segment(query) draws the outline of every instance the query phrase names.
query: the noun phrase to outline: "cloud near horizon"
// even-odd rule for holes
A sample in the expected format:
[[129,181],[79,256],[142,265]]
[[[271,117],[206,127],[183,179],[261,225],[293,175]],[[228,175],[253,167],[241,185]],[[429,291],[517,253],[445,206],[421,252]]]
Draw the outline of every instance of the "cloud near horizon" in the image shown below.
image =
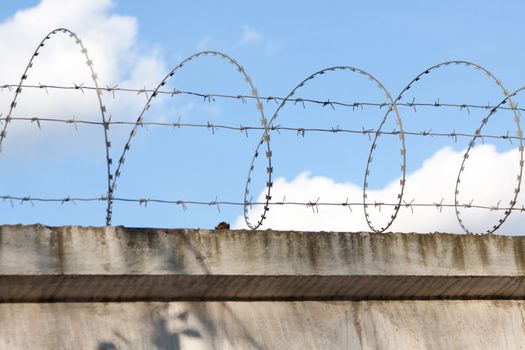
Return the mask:
[[[459,203],[492,206],[506,207],[513,196],[519,164],[519,153],[517,148],[499,153],[493,145],[480,145],[472,150],[461,180]],[[350,208],[339,206],[334,207],[320,206],[316,208],[301,206],[285,206],[273,205],[261,229],[321,231],[370,231],[365,219],[362,205],[355,205]],[[454,203],[455,184],[464,151],[456,151],[449,147],[444,147],[427,159],[419,169],[407,175],[404,199],[405,203]],[[314,202],[319,198],[319,202],[361,202],[362,194],[361,184],[347,183],[339,183],[325,176],[313,176],[306,170],[290,180],[281,177],[276,179],[271,195],[278,203],[284,196],[287,201]],[[396,219],[388,231],[409,232],[437,232],[464,233],[457,221],[454,208],[424,207],[412,207],[402,206]],[[503,211],[493,211],[481,209],[461,208],[461,215],[468,229],[476,233],[481,233],[492,227],[503,216]],[[399,189],[399,178],[380,189],[370,190],[368,194],[369,202],[394,202]],[[525,216],[523,212],[517,211],[512,214],[496,233],[501,234],[522,234],[525,226]],[[370,205],[370,216],[375,226],[384,225],[393,211],[392,207]],[[255,207],[248,212],[253,221],[260,216],[261,208]],[[246,228],[244,217],[238,217],[233,227]],[[521,208],[524,197],[521,191],[515,208]],[[264,192],[258,196],[257,201],[263,201]]]

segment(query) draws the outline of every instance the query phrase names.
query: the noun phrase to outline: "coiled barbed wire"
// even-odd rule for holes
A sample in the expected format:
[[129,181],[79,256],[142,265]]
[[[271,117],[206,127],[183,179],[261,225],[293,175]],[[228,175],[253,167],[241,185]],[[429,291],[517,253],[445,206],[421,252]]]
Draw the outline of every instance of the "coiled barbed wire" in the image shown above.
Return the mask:
[[[131,142],[136,133],[138,125],[143,122],[144,114],[150,107],[152,100],[158,95],[157,91],[166,84],[169,79],[175,75],[175,73],[187,63],[197,58],[205,56],[219,57],[235,67],[249,86],[252,94],[256,101],[256,106],[260,113],[261,117],[260,121],[264,131],[264,139],[261,144],[265,141],[267,146],[267,151],[269,182],[271,182],[271,172],[272,166],[271,161],[270,138],[267,120],[264,113],[264,107],[258,96],[258,92],[253,84],[251,79],[242,66],[237,61],[226,54],[216,51],[203,51],[190,56],[177,65],[164,77],[150,96],[136,122],[125,145],[122,153],[119,159],[117,168],[116,168],[113,181],[111,185],[111,190],[108,201],[108,210],[106,220],[108,226],[111,222],[111,211],[112,195],[116,188],[118,179],[121,173],[121,168],[125,161],[126,152],[130,149]],[[248,220],[247,224],[252,227]]]
[[[406,164],[405,151],[405,144],[401,119],[394,102],[389,93],[381,82],[371,74],[359,68],[348,66],[337,66],[321,70],[309,76],[300,82],[287,96],[280,104],[270,120],[271,126],[278,116],[279,111],[285,106],[287,99],[291,97],[308,82],[328,72],[344,71],[348,71],[359,74],[372,81],[383,94],[390,104],[389,110],[394,110],[397,117],[397,123],[400,128],[401,155],[402,157],[402,176],[400,192],[398,196],[398,203],[400,204],[403,196]],[[273,184],[270,175],[267,182],[266,204],[263,208],[263,212],[261,218],[256,226],[252,226],[248,224],[250,228],[256,229],[261,225],[264,220],[269,209],[268,204],[271,199],[271,188]],[[248,187],[251,181],[251,174],[254,168],[254,161],[258,154],[260,146],[263,142],[262,138],[255,151],[246,183],[245,202],[248,202],[247,197],[249,193]],[[400,206],[395,206],[394,211],[388,224],[379,231],[384,231],[389,227],[397,215]],[[369,218],[366,204],[364,207],[366,220],[369,226],[373,231],[377,231],[372,224]],[[365,176],[365,181],[363,199],[364,204],[367,198],[366,190],[367,186],[367,180]],[[248,212],[248,208],[246,205],[244,209],[246,223],[249,223]],[[372,150],[375,148],[378,132],[376,132],[372,146]],[[387,112],[380,126],[381,129],[388,115]],[[368,174],[368,165],[371,161],[371,156],[369,156],[367,167]],[[271,152],[267,157],[271,158]]]
[[[112,160],[110,157],[110,150],[111,144],[108,137],[109,125],[106,120],[106,108],[102,101],[102,91],[99,87],[98,80],[98,76],[94,69],[94,64],[88,53],[87,48],[77,34],[70,30],[65,28],[57,28],[48,33],[41,41],[33,53],[20,79],[19,83],[16,87],[16,91],[12,100],[1,132],[0,133],[0,153],[2,149],[2,144],[6,136],[6,131],[11,119],[13,111],[17,105],[17,100],[22,91],[22,86],[24,82],[28,77],[28,73],[31,68],[33,68],[35,59],[40,55],[41,49],[45,46],[46,42],[50,40],[56,35],[61,33],[69,36],[79,48],[86,61],[85,62],[89,69],[94,86],[95,84],[94,90],[96,93],[102,121],[104,128],[105,153],[107,170],[107,194],[110,199],[112,195],[111,181],[112,177],[111,168]],[[112,205],[108,198],[108,206]]]
[[[490,71],[475,63],[464,61],[447,61],[428,68],[414,78],[394,99],[381,82],[371,74],[359,68],[348,66],[336,66],[321,70],[305,78],[285,97],[260,96],[252,81],[243,68],[236,60],[225,54],[217,51],[203,51],[190,56],[177,65],[162,79],[155,89],[137,89],[113,87],[99,87],[98,78],[84,44],[76,34],[66,28],[58,28],[46,35],[33,54],[18,84],[0,84],[0,89],[16,89],[6,117],[0,119],[4,123],[0,138],[0,151],[9,123],[15,120],[25,120],[35,122],[40,126],[40,122],[60,122],[73,124],[76,128],[77,123],[97,125],[103,126],[108,180],[107,196],[86,198],[74,197],[56,198],[22,197],[3,195],[0,199],[12,201],[17,200],[21,202],[49,202],[106,201],[106,226],[111,224],[114,201],[135,202],[145,205],[149,202],[182,205],[190,204],[215,206],[224,205],[243,205],[246,224],[253,229],[259,228],[266,218],[270,205],[302,205],[313,208],[321,206],[347,206],[351,211],[351,206],[362,206],[367,224],[373,232],[383,232],[389,228],[395,220],[401,207],[434,206],[440,210],[444,207],[453,207],[460,225],[465,232],[470,233],[461,216],[461,208],[470,208],[488,209],[492,211],[503,211],[503,215],[486,233],[492,233],[502,225],[511,213],[516,211],[523,212],[525,208],[522,203],[521,209],[515,209],[520,191],[523,172],[523,136],[520,124],[520,108],[510,99],[525,89],[524,87],[510,93]],[[218,128],[247,132],[247,130],[259,130],[264,132],[258,142],[248,170],[243,201],[209,201],[173,200],[142,198],[121,198],[114,195],[125,162],[125,158],[139,127],[146,125],[206,127],[213,131]],[[346,202],[340,203],[320,202],[319,197],[316,201],[302,202],[272,201],[273,174],[272,151],[270,146],[271,132],[282,130],[294,131],[303,136],[306,131],[358,134],[372,136],[370,149],[364,176],[362,201],[354,203]],[[458,137],[463,136],[472,138],[464,154],[457,178],[453,204],[433,203],[406,203],[403,198],[406,181],[406,156],[405,135]],[[467,204],[459,202],[461,176],[465,169],[470,152],[478,138],[496,138],[519,141],[518,150],[520,154],[519,169],[512,199],[507,207],[476,205],[471,202]],[[210,102],[216,98],[228,98],[243,101],[253,99],[260,114],[261,127],[203,124],[146,122],[144,117],[152,102],[160,93],[173,95],[183,94],[201,97]],[[476,69],[484,73],[501,88],[504,98],[496,105],[453,104],[436,102],[432,103],[401,102],[404,93],[415,86],[416,82],[431,72],[452,65],[458,65]],[[51,37],[59,33],[69,34],[80,48],[90,70],[94,86],[79,84],[72,86],[24,84],[27,74],[40,50]],[[23,88],[56,89],[95,90],[101,113],[101,122],[58,118],[22,117],[13,118],[12,113],[17,104],[17,99]],[[378,127],[374,129],[353,130],[334,127],[330,129],[314,128],[297,128],[278,125],[274,124],[282,108],[288,103],[312,103],[324,106],[341,106],[353,108],[366,106],[385,107],[386,111]],[[212,56],[221,58],[236,68],[250,87],[250,95],[209,94],[174,89],[173,91],[162,90],[166,83],[181,68],[190,61],[203,56]],[[421,106],[446,107],[455,107],[469,111],[469,108],[488,110],[488,114],[473,134],[465,133],[443,133],[428,131],[404,131],[398,106],[415,108]],[[370,80],[384,95],[386,100],[381,102],[349,102],[309,99],[293,96],[310,81],[324,74],[338,71],[348,71],[359,74]],[[374,153],[378,147],[380,136],[387,134],[397,136],[400,142],[401,170],[398,193],[395,201],[389,202],[370,201],[368,197],[369,177],[371,172]],[[113,92],[118,91],[142,93],[146,94],[147,101],[135,122],[117,121],[106,120],[106,108],[101,99],[102,91]],[[483,127],[487,125],[492,115],[501,109],[513,111],[516,128],[516,136],[481,134]],[[256,202],[249,198],[253,172],[260,148],[265,143],[266,170],[267,176],[265,195],[263,202]],[[119,158],[115,171],[111,171],[112,159],[110,155],[111,144],[108,135],[109,127],[116,124],[134,125]],[[386,224],[376,226],[369,216],[368,207],[391,207]],[[262,102],[275,101],[278,105],[270,120],[266,119]],[[249,210],[254,205],[263,205],[262,213],[255,224],[250,221]],[[395,120],[400,130],[383,130],[391,111],[395,111]]]
[[[525,87],[520,88],[514,92],[509,94],[507,90],[500,84],[497,85],[502,87],[505,97],[498,105],[498,106],[508,102],[513,109],[514,115],[514,121],[516,125],[516,135],[519,141],[519,145],[518,149],[520,156],[516,187],[514,188],[513,197],[510,201],[509,206],[509,210],[505,210],[502,218],[498,219],[498,222],[489,229],[485,231],[488,233],[492,233],[498,229],[505,221],[511,213],[517,202],[517,198],[520,192],[524,163],[524,150],[522,137],[523,135],[520,124],[521,121],[519,112],[515,108],[515,103],[510,99],[525,89]],[[472,139],[462,159],[462,163],[459,170],[455,186],[454,199],[456,205],[455,210],[456,216],[460,225],[466,233],[472,233],[466,226],[463,221],[460,210],[461,206],[457,205],[458,203],[459,188],[461,181],[461,176],[465,169],[465,165],[471,150],[474,146],[477,139],[480,137],[482,128],[487,125],[491,116],[497,112],[497,108],[493,108],[490,112],[487,117],[483,118],[480,127],[475,131],[475,135]]]
[[[522,136],[520,125],[519,113],[516,108],[516,106],[510,98],[509,92],[503,85],[499,79],[494,76],[489,70],[475,63],[464,61],[448,61],[432,66],[416,76],[399,94],[395,101],[400,101],[404,93],[410,89],[425,76],[434,71],[453,65],[458,65],[474,69],[482,72],[496,84],[503,92],[504,98],[496,107],[498,107],[509,102],[510,108],[514,114],[514,119],[517,129],[517,135],[519,138],[520,147],[518,147],[520,154],[519,173],[517,179],[517,183],[514,195],[514,199],[511,202],[511,207],[516,204],[516,200],[520,190],[521,182],[521,177],[523,170],[523,150],[521,138]],[[481,127],[476,130],[476,134],[473,138],[464,156],[456,182],[455,197],[455,202],[458,202],[457,198],[459,191],[460,178],[465,166],[465,162],[468,157],[469,153],[481,131],[481,129],[488,121],[492,114],[496,112],[498,108],[494,108],[489,112],[488,116],[483,119]],[[367,169],[365,173],[364,192],[364,198],[366,195],[367,182],[366,180],[369,175],[369,165],[372,160],[372,156],[377,146],[375,141],[381,134],[381,129],[390,111],[389,110],[375,135],[374,143],[370,150],[370,154],[367,165]],[[460,225],[466,233],[471,233],[464,224],[462,218],[459,205],[455,210],[458,221]],[[487,233],[493,233],[507,218],[512,211],[507,211],[504,215],[492,229],[487,230]],[[403,189],[405,180],[404,177],[400,181]],[[377,231],[369,223],[370,228],[374,231]],[[367,207],[365,205],[365,216]],[[399,137],[402,137],[402,132]],[[404,195],[401,192],[401,197]],[[381,232],[385,230],[378,230]],[[401,169],[404,171],[407,169]]]

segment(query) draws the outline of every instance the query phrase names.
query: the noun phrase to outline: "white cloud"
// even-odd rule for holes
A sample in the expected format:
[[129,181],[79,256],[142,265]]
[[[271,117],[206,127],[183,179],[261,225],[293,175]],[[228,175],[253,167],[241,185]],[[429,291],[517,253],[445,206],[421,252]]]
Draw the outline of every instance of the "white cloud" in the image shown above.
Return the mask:
[[[504,152],[498,152],[493,145],[480,145],[472,150],[461,179],[459,202],[476,205],[496,206],[500,200],[500,207],[506,206],[513,197],[519,161],[519,152],[515,149]],[[351,207],[352,211],[343,206],[333,207],[319,206],[317,215],[311,212],[316,208],[289,206],[271,206],[263,228],[318,231],[322,230],[341,231],[370,231],[365,220],[362,206],[356,205]],[[455,182],[464,152],[445,147],[425,161],[422,167],[407,176],[404,198],[406,202],[425,203],[454,203]],[[271,197],[278,203],[286,195],[286,201],[313,202],[320,198],[319,202],[337,202],[361,202],[362,194],[361,185],[350,183],[338,183],[325,176],[313,176],[305,171],[292,180],[278,178],[275,182]],[[428,232],[441,231],[462,233],[453,208],[442,208],[442,212],[436,207],[404,207],[400,209],[396,220],[388,231],[419,232]],[[479,233],[491,228],[502,216],[503,211],[461,208],[462,217],[469,230]],[[399,190],[399,178],[381,189],[368,191],[369,202],[395,202],[396,195]],[[522,234],[525,226],[525,214],[515,211],[497,232],[501,234]],[[370,214],[375,226],[383,226],[392,212],[392,207],[370,206]],[[261,208],[254,208],[248,213],[253,222],[260,217]],[[244,218],[238,217],[234,226],[238,228],[245,227]],[[520,192],[517,207],[521,209],[525,196]],[[263,201],[265,193],[261,193],[257,200]]]
[[[240,45],[243,46],[256,45],[260,48],[264,49],[264,52],[269,55],[273,55],[279,51],[283,45],[283,41],[280,39],[268,38],[260,32],[248,26],[244,26],[242,34],[240,41]],[[205,43],[209,44],[208,42]]]
[[[138,49],[137,38],[137,23],[135,18],[128,16],[121,16],[111,12],[113,5],[112,0],[42,0],[38,5],[18,12],[13,16],[0,23],[0,75],[2,83],[18,83],[27,63],[40,40],[53,29],[63,27],[72,30],[82,39],[94,64],[94,68],[99,78],[99,86],[151,86],[159,81],[166,71],[164,63],[158,50],[149,47],[146,51]],[[29,72],[25,84],[78,84],[93,85],[88,68],[78,46],[67,35],[59,34],[45,44]],[[88,91],[84,93],[23,89],[13,116],[48,116],[68,118],[73,117],[99,120],[99,113],[95,91]],[[114,116],[120,113],[125,117],[134,118],[144,104],[144,99],[132,94],[117,94],[116,100],[108,93],[104,93],[103,97],[108,108],[108,113]],[[28,124],[14,123],[8,128],[9,140],[21,138],[26,129]],[[5,90],[0,93],[0,107],[5,116],[14,93]]]
[[253,44],[260,43],[263,39],[263,35],[259,32],[253,29],[248,26],[243,27],[243,31],[241,39],[241,44]]
[[199,40],[199,41],[197,45],[197,49],[201,50],[205,50],[210,48],[212,45],[212,38],[208,36],[206,36]]

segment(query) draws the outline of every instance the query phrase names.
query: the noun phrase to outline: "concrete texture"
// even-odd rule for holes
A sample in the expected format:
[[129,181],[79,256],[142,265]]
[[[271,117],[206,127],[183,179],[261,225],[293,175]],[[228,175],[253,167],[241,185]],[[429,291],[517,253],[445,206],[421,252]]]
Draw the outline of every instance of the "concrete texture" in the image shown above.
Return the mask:
[[523,301],[434,301],[292,302],[180,302],[13,304],[0,304],[0,349],[86,349],[101,350],[122,349],[259,349],[397,349],[410,350],[415,349],[480,350],[525,349],[525,306]]
[[0,226],[0,301],[6,302],[192,300],[299,300],[432,299],[436,298],[471,299],[523,299],[525,295],[525,237],[485,236],[438,234],[380,234],[313,232],[137,229],[118,227],[50,227],[34,226]]
[[374,349],[525,349],[525,237],[485,236],[438,234],[386,234],[260,231],[135,229],[119,227],[50,227],[34,226],[0,226],[0,349],[86,349],[103,350],[126,349]]

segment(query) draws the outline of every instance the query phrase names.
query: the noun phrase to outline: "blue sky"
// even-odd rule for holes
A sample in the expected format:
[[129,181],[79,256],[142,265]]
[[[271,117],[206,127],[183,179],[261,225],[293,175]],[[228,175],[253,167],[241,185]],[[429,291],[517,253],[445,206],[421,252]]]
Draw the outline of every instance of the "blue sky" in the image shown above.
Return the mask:
[[[357,66],[379,79],[394,96],[418,74],[434,64],[454,59],[476,62],[494,73],[512,92],[525,84],[521,18],[523,2],[443,1],[431,5],[419,1],[383,2],[285,2],[271,1],[255,4],[233,1],[227,3],[158,1],[154,6],[142,1],[81,1],[71,11],[63,0],[7,2],[0,9],[0,46],[7,55],[1,62],[4,83],[16,83],[30,55],[43,36],[56,27],[65,26],[80,35],[90,51],[104,86],[153,87],[181,60],[201,50],[216,50],[227,53],[243,65],[262,96],[284,96],[308,75],[331,66]],[[247,138],[240,132],[161,128],[140,129],[123,170],[116,196],[139,198],[242,201],[248,165],[261,133],[253,130]],[[77,133],[71,126],[45,125],[42,130],[20,122],[4,145],[4,169],[1,193],[13,195],[98,197],[106,192],[101,127],[81,126]],[[305,138],[286,132],[272,135],[276,177],[281,179],[279,198],[336,201],[329,188],[316,189],[320,179],[328,179],[352,201],[359,202],[361,195],[352,186],[361,187],[370,143],[366,136],[307,134]],[[406,94],[403,101],[496,104],[503,98],[501,91],[489,78],[470,68],[448,67],[430,74]],[[187,207],[148,204],[147,209],[136,204],[116,203],[112,224],[131,226],[210,227],[223,220],[242,226],[242,207]],[[189,96],[159,99],[145,115],[146,120],[253,125],[259,124],[255,105],[219,99],[213,103]],[[3,202],[4,223],[24,223],[104,225],[104,204],[24,204]],[[276,124],[303,127],[376,128],[385,113],[377,108],[352,109],[289,105],[280,112]],[[247,86],[232,67],[219,60],[204,58],[187,65],[167,86],[190,91],[250,94]],[[383,94],[369,81],[349,71],[325,74],[300,90],[299,96],[329,100],[385,102]],[[414,113],[410,108],[400,109],[406,129],[474,132],[487,111],[421,107]],[[53,92],[21,100],[20,115],[59,116],[97,120],[95,97]],[[311,207],[280,212],[267,228],[362,229],[362,208],[355,207],[351,219],[339,213],[311,214]],[[468,138],[455,143],[449,138],[407,138],[407,175],[438,171],[424,168],[444,154],[455,159],[468,143]],[[380,140],[369,185],[379,200],[394,201],[386,189],[400,178],[399,141],[393,137]],[[78,67],[85,68],[70,50],[66,39],[57,39],[56,47],[50,47],[44,65],[33,77],[34,83],[83,81]],[[502,170],[480,184],[471,180],[467,202],[495,205],[498,199],[508,201],[509,194],[479,194],[487,189],[513,182],[517,167]],[[439,202],[442,197],[452,201],[454,178],[442,186],[414,175],[414,202]],[[114,100],[106,93],[113,120],[135,120],[145,100],[143,95],[124,94]],[[421,218],[432,217],[432,225],[421,227],[412,224],[418,213],[401,218],[397,230],[461,230],[454,220],[434,209],[431,213],[421,213]],[[491,174],[491,167],[517,146],[506,141],[486,141],[496,152],[482,148],[478,156],[484,157],[472,174]],[[514,133],[511,112],[499,113],[485,130],[498,134]],[[117,160],[130,128],[116,126],[111,129],[113,159]],[[265,184],[264,164],[258,161],[253,181],[254,200],[261,195]],[[4,115],[12,94],[5,88],[0,95]],[[456,172],[460,164],[451,164],[445,156],[441,167]],[[522,219],[512,219],[508,233],[516,233]],[[270,118],[277,105],[267,102],[265,110]],[[295,180],[303,174],[307,180],[298,191]],[[466,214],[474,224],[483,211]],[[389,216],[385,210],[374,214],[380,222]],[[390,118],[384,128],[395,129],[394,119]],[[303,215],[308,217],[308,226],[301,225]]]

